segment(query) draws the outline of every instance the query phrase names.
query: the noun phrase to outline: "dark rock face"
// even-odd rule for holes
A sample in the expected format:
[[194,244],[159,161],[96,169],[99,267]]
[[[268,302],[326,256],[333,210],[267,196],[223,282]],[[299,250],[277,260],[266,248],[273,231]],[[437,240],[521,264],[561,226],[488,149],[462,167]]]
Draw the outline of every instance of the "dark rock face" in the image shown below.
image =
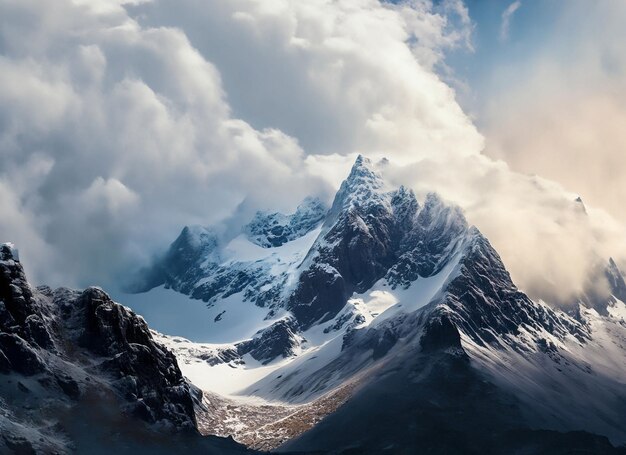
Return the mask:
[[45,371],[45,365],[37,351],[38,346],[49,349],[53,348],[53,343],[49,331],[43,322],[43,313],[36,303],[20,262],[14,256],[14,251],[8,244],[2,244],[0,248],[0,370],[7,372],[13,370],[26,375],[33,375]]
[[349,295],[344,278],[336,269],[315,264],[301,274],[298,285],[289,302],[289,308],[303,327],[308,327],[317,321],[323,322],[332,319],[343,307]]
[[3,435],[3,439],[8,449],[13,453],[18,454],[22,454],[35,455],[36,452],[32,445],[29,441],[24,438],[16,437],[12,435]]
[[31,339],[26,333],[26,319],[30,316],[36,316],[41,321],[41,314],[34,301],[32,290],[28,284],[22,267],[18,260],[14,259],[12,250],[5,244],[0,246],[0,329],[5,332],[17,333],[24,338]]
[[447,293],[443,306],[436,310],[447,314],[453,324],[473,339],[478,344],[492,343],[496,341],[493,334],[517,334],[521,325],[545,330],[554,335],[561,338],[571,333],[582,341],[589,336],[583,326],[572,319],[565,318],[547,307],[534,303],[514,285],[499,256],[486,239],[473,227],[473,239],[468,251],[462,259],[460,274],[446,287]]
[[316,321],[322,322],[332,319],[341,310],[352,293],[365,291],[384,275],[397,258],[399,244],[404,235],[402,229],[411,228],[410,219],[418,205],[413,194],[402,189],[392,194],[386,194],[380,191],[384,185],[380,176],[371,167],[371,163],[363,157],[359,157],[337,194],[324,225],[325,231],[309,253],[312,258],[309,267],[301,273],[298,284],[287,305],[304,328],[308,328]]
[[189,386],[184,379],[173,354],[162,346],[154,342],[145,321],[126,308],[113,302],[105,292],[98,288],[88,288],[77,299],[62,306],[63,319],[68,322],[68,332],[77,335],[76,342],[97,356],[105,358],[99,366],[102,370],[116,379],[115,385],[128,401],[134,413],[150,423],[165,420],[177,428],[193,429],[196,424]]
[[244,355],[249,353],[253,358],[265,364],[280,356],[286,358],[293,355],[300,342],[300,338],[297,334],[298,329],[296,323],[291,319],[287,319],[278,321],[266,329],[259,332],[253,339],[240,343],[236,346],[239,355]]
[[219,349],[210,353],[205,353],[197,357],[213,366],[221,363],[244,364],[243,356],[249,354],[256,360],[263,364],[267,364],[278,357],[287,358],[294,355],[304,339],[299,333],[299,328],[294,318],[290,318],[280,319],[268,327],[257,332],[253,338],[238,343],[231,347],[227,347]]
[[209,278],[193,288],[190,295],[194,298],[200,299],[210,304],[220,298],[225,298],[241,292],[245,301],[249,301],[261,307],[274,308],[280,301],[280,292],[285,281],[286,276],[273,278],[268,274],[267,265],[252,263],[240,268],[225,266],[214,265]]
[[25,325],[25,332],[31,340],[43,349],[54,350],[54,344],[51,336],[45,323],[39,315],[35,314],[31,314],[26,318]]
[[437,318],[432,318],[425,327],[424,332],[420,340],[420,342],[423,352],[434,352],[451,348],[455,348],[462,349],[460,333],[457,328],[445,314]]
[[403,187],[395,191],[383,192],[384,184],[380,175],[374,170],[369,160],[359,157],[337,194],[331,210],[332,217],[326,220],[328,230],[317,247],[319,257],[314,261],[320,264],[328,264],[335,268],[343,277],[350,294],[354,291],[362,292],[368,289],[383,276],[398,257],[398,247],[408,232],[412,229],[413,221],[418,205],[414,194]]
[[[32,440],[22,429],[42,416],[28,412],[33,406],[28,400],[43,400],[41,406],[52,406],[51,416],[61,416],[81,407],[103,402],[107,409],[107,416],[115,415],[129,426],[146,432],[146,438],[154,436],[148,428],[141,430],[140,420],[173,434],[186,434],[184,444],[201,437],[196,429],[194,402],[200,392],[190,386],[182,375],[174,355],[154,340],[145,321],[130,310],[114,302],[100,288],[89,288],[82,293],[62,288],[53,291],[48,288],[32,289],[27,282],[20,262],[16,261],[10,248],[0,245],[0,375],[21,375],[17,388],[24,397],[3,394],[12,381],[0,382],[0,410],[29,416],[26,421],[6,427],[0,418],[4,440],[0,440],[0,449],[31,446],[37,452],[59,452],[59,435],[72,434],[73,430],[61,421],[54,428],[54,434],[32,432],[41,435]],[[235,444],[226,444],[224,450],[240,451]],[[213,443],[208,442],[204,445],[209,451]],[[27,400],[23,410],[19,400]],[[112,432],[120,424],[112,422]],[[43,428],[51,425],[47,421]]]
[[447,205],[435,194],[428,194],[423,207],[412,224],[401,245],[402,253],[397,261],[387,274],[387,278],[393,287],[408,287],[410,283],[421,277],[427,277],[437,274],[447,263],[454,251],[454,247],[468,230],[468,225],[459,207]]
[[397,227],[393,213],[386,210],[381,206],[372,207],[366,212],[362,212],[356,207],[345,213],[325,236],[324,240],[334,246],[329,248],[321,248],[319,262],[329,264],[337,269],[351,289],[361,293],[370,288],[387,270],[396,258]]
[[171,245],[164,257],[159,260],[151,267],[141,272],[135,283],[131,287],[131,291],[142,292],[164,284],[180,292],[187,294],[191,292],[196,281],[200,266],[205,259],[209,258],[217,246],[218,241],[216,233],[210,230],[199,227],[190,227],[186,226],[175,241]]
[[78,383],[70,376],[65,374],[61,374],[55,377],[57,383],[63,392],[69,397],[74,400],[77,400],[81,394],[80,389]]
[[25,375],[32,375],[46,371],[44,363],[36,351],[23,339],[16,334],[0,333],[0,352],[2,352],[0,363],[8,364],[9,369],[5,368],[8,371],[12,370]]
[[367,159],[360,157],[338,192],[325,224],[326,230],[309,253],[310,265],[301,273],[298,285],[288,301],[287,306],[294,314],[304,329],[318,321],[323,322],[336,316],[353,292],[363,293],[384,276],[394,288],[398,286],[407,287],[419,277],[428,277],[439,272],[447,263],[459,242],[468,231],[468,224],[459,208],[446,205],[438,196],[431,194],[427,196],[424,206],[420,207],[412,191],[402,187],[396,190],[385,192],[383,180]]

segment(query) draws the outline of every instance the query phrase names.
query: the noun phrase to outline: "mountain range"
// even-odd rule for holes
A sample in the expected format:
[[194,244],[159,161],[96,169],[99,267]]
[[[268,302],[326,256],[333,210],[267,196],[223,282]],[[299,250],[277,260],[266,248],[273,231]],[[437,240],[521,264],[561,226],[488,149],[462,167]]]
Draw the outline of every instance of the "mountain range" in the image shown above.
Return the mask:
[[200,453],[242,453],[251,450],[303,453],[525,453],[626,453],[626,282],[615,261],[602,257],[597,268],[609,288],[606,293],[584,292],[563,307],[531,298],[515,286],[500,256],[480,230],[468,223],[461,209],[432,193],[419,200],[411,189],[391,186],[384,178],[385,160],[375,163],[360,155],[330,204],[310,196],[291,214],[261,211],[234,233],[203,226],[185,227],[163,255],[134,279],[133,290],[147,302],[166,289],[189,297],[187,304],[201,306],[206,332],[201,342],[150,330],[142,317],[114,302],[99,287],[80,291],[29,286],[15,249],[5,243],[0,263],[0,369],[3,379],[0,424],[4,447],[66,452],[89,446],[81,428],[98,426],[91,438],[105,439],[117,450],[170,450],[176,446]]

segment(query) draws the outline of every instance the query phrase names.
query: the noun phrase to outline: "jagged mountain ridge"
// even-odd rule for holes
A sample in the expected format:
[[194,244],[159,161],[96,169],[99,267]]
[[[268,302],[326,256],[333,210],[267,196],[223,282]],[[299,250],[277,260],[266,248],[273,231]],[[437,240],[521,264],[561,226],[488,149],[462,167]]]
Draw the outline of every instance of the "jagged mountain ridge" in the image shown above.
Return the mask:
[[[164,256],[148,269],[142,272],[139,280],[130,287],[137,292],[144,292],[156,286],[164,285],[177,291],[212,304],[219,300],[238,294],[244,300],[272,310],[280,306],[284,290],[290,277],[289,271],[301,258],[292,254],[289,248],[279,248],[287,243],[305,237],[320,225],[327,210],[322,201],[316,198],[306,198],[295,213],[289,216],[278,213],[258,212],[250,222],[241,228],[241,233],[224,248],[215,228],[202,226],[185,227]],[[227,250],[232,244],[234,251]],[[238,245],[244,251],[237,251]]]
[[[445,265],[455,246],[467,232],[468,226],[459,208],[445,204],[436,194],[429,194],[421,206],[413,192],[403,187],[396,189],[389,188],[372,162],[364,157],[359,157],[328,210],[322,210],[320,200],[308,199],[289,217],[273,214],[268,218],[303,219],[298,213],[315,214],[306,218],[308,222],[300,225],[300,237],[274,247],[253,248],[261,243],[250,231],[250,226],[261,232],[260,221],[269,217],[258,213],[252,222],[242,228],[242,233],[226,245],[220,245],[215,229],[199,227],[184,229],[163,258],[147,273],[160,279],[144,282],[143,290],[161,284],[204,301],[211,306],[230,298],[234,303],[248,302],[267,310],[265,316],[268,321],[278,320],[287,314],[291,315],[301,330],[306,330],[315,323],[331,320],[343,309],[352,294],[365,291],[383,277],[387,277],[391,286],[405,288],[420,276],[425,277],[435,274]],[[219,323],[230,308],[226,305],[215,311],[214,323]],[[264,230],[271,230],[272,220]]]
[[[330,209],[326,211],[319,200],[307,199],[292,216],[258,213],[252,222],[242,228],[242,234],[226,245],[221,245],[213,228],[186,227],[170,248],[165,258],[153,266],[153,274],[162,271],[160,281],[151,284],[161,284],[214,305],[230,298],[233,303],[221,306],[214,316],[214,325],[220,325],[223,318],[238,303],[249,302],[266,309],[265,320],[278,321],[288,313],[303,331],[315,324],[333,319],[342,311],[351,296],[366,291],[382,278],[393,288],[407,288],[417,279],[436,275],[450,260],[459,245],[471,230],[461,210],[443,201],[435,194],[428,194],[421,205],[412,192],[403,187],[391,189],[377,170],[378,165],[359,155],[350,173],[339,189]],[[312,214],[299,230],[301,237],[274,247],[267,245],[250,254],[249,244],[259,245],[258,238],[250,235],[250,225],[259,232],[271,230],[274,222],[270,220],[265,228],[261,227],[263,219],[302,219],[301,213]],[[292,250],[282,252],[292,246],[298,251],[295,255]],[[271,325],[260,323],[261,328]]]
[[[626,428],[621,424],[626,417],[626,372],[624,360],[625,325],[623,316],[606,322],[596,313],[590,317],[621,334],[612,340],[593,341],[602,334],[598,329],[529,299],[514,286],[499,257],[484,237],[474,230],[474,237],[466,244],[464,253],[439,294],[427,305],[413,312],[400,314],[347,333],[339,355],[309,369],[306,360],[280,369],[249,388],[248,392],[291,400],[307,400],[341,384],[354,380],[360,382],[360,390],[340,408],[298,439],[284,446],[291,450],[330,450],[339,447],[371,453],[387,450],[426,450],[430,453],[468,452],[507,453],[528,445],[531,452],[564,453],[575,448],[593,453],[616,453],[607,440],[582,433],[535,432],[538,428],[563,431],[585,430],[610,436],[617,442],[626,440]],[[617,360],[617,371],[607,370],[592,360],[600,348],[608,359]],[[580,392],[572,402],[572,394],[554,392],[560,388]],[[432,434],[434,430],[451,435],[443,442]],[[459,424],[459,414],[480,424]],[[491,439],[479,435],[487,429],[492,433]],[[542,401],[537,402],[532,399],[543,391]],[[605,352],[613,346],[621,350],[616,353]],[[576,351],[594,350],[585,357]],[[440,400],[434,407],[429,394]],[[394,421],[392,426],[372,423]],[[433,417],[439,427],[432,428]],[[422,387],[430,391],[425,396]]]
[[[378,166],[359,156],[322,223],[303,237],[274,248],[263,248],[264,254],[254,257],[255,268],[276,260],[273,252],[290,246],[299,251],[287,271],[288,278],[258,332],[240,332],[240,341],[231,346],[182,344],[184,349],[178,350],[184,368],[200,372],[203,364],[219,370],[223,364],[235,372],[256,371],[255,361],[268,366],[262,378],[243,384],[238,393],[282,401],[288,404],[317,406],[320,400],[349,386],[366,391],[387,376],[396,384],[412,383],[416,368],[428,369],[441,360],[444,368],[460,369],[470,388],[486,380],[492,393],[514,403],[516,416],[496,430],[507,434],[504,440],[481,443],[506,446],[511,431],[545,429],[564,431],[583,429],[610,436],[617,442],[624,441],[624,429],[619,424],[626,416],[623,405],[626,366],[624,349],[626,308],[619,297],[623,276],[615,264],[609,264],[612,297],[605,304],[605,316],[585,305],[569,314],[534,301],[516,288],[497,253],[477,229],[469,226],[461,210],[430,193],[421,204],[409,189],[388,187],[378,170]],[[571,413],[564,397],[544,391],[542,403],[534,403],[531,397],[543,390],[536,384],[545,384],[546,391],[561,390],[604,389],[599,395],[588,394],[580,399]],[[260,302],[247,299],[244,287],[224,300],[220,294],[211,297],[210,304],[219,306],[220,313],[236,306],[258,307]],[[363,396],[358,392],[336,412],[371,421],[391,417],[367,408],[353,414]],[[331,441],[332,424],[325,434],[318,429],[296,449],[329,449],[309,444],[312,440]],[[254,339],[264,348],[262,355],[240,349]],[[241,269],[241,263],[231,259],[220,264],[234,273]],[[540,437],[555,440],[578,438],[550,433]],[[608,351],[603,362],[594,358],[601,350]],[[371,431],[387,442],[391,436]],[[221,434],[236,434],[239,430],[233,427]],[[436,382],[446,383],[446,377],[436,375]],[[260,435],[257,428],[248,428],[247,433]],[[208,332],[223,321],[207,325]],[[376,403],[377,408],[391,410],[382,403]],[[519,367],[517,380],[511,366]],[[437,391],[448,397],[446,389]],[[423,404],[421,396],[414,406]]]
[[[170,287],[186,293],[203,292],[216,315],[208,320],[207,331],[233,321],[232,310],[239,319],[256,310],[263,318],[239,327],[234,342],[202,345],[150,332],[144,321],[94,287],[82,292],[28,287],[15,250],[2,246],[0,365],[7,380],[2,386],[3,408],[11,417],[1,422],[8,435],[0,443],[11,449],[51,447],[62,452],[85,446],[76,431],[77,417],[85,428],[95,407],[99,414],[130,415],[161,428],[188,429],[192,435],[174,433],[156,442],[149,427],[137,427],[134,419],[121,421],[150,440],[151,452],[172,450],[172,445],[217,453],[241,450],[230,442],[200,439],[193,429],[197,423],[205,434],[235,435],[257,447],[304,451],[351,451],[371,453],[426,450],[432,453],[507,453],[524,450],[560,453],[550,448],[579,447],[591,453],[623,453],[609,444],[625,442],[626,385],[626,306],[621,299],[624,277],[613,260],[605,270],[611,293],[599,312],[590,304],[568,314],[532,300],[515,287],[498,254],[478,230],[468,225],[461,210],[430,193],[421,204],[407,188],[389,188],[375,165],[360,156],[328,211],[310,198],[293,216],[258,214],[253,223],[225,245],[211,228],[186,228],[170,249],[170,264],[158,264],[152,277],[169,268]],[[64,417],[52,429],[28,408],[43,397],[45,413]],[[233,396],[219,397],[210,384],[228,383]],[[211,394],[203,396],[183,379],[178,363],[189,377]],[[238,404],[242,393],[245,400],[273,400],[269,404]],[[102,409],[102,392],[113,404]],[[128,449],[125,434],[118,443]],[[178,361],[160,343],[175,351]],[[219,422],[212,413],[229,417]]]
[[34,289],[28,283],[16,249],[10,244],[1,244],[0,249],[0,410],[0,453],[106,453],[112,450],[122,453],[168,453],[177,446],[191,450],[204,450],[208,453],[245,453],[244,449],[233,443],[215,438],[201,438],[196,428],[195,406],[200,402],[202,393],[184,378],[174,355],[154,339],[145,321],[127,308],[113,302],[103,290],[94,287],[79,291],[62,288],[53,290],[45,286]]
[[266,213],[268,212],[257,212],[253,220],[242,228],[252,242],[264,248],[278,247],[305,235],[316,227],[323,221],[327,211],[327,208],[319,198],[308,197],[299,205],[294,213],[290,215],[284,215],[278,212]]

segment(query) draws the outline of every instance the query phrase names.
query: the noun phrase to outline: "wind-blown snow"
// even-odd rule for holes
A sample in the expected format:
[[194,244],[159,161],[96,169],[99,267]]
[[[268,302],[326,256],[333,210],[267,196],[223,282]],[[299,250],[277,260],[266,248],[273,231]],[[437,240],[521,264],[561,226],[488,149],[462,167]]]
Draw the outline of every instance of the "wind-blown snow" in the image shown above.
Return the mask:
[[617,320],[620,320],[626,323],[626,304],[617,298],[616,301],[611,304],[607,306],[607,311],[611,317]]

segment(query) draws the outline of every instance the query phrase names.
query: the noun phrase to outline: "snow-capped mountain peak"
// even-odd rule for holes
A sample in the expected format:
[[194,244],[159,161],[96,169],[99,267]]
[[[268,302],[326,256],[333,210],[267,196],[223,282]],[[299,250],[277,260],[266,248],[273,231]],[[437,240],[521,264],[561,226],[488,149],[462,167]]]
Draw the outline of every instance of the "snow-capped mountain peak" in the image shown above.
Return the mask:
[[[413,191],[405,187],[393,188],[383,178],[375,163],[360,155],[335,196],[332,208],[328,211],[319,199],[307,197],[291,216],[273,212],[257,212],[253,219],[242,228],[242,234],[221,246],[212,228],[185,228],[164,259],[155,265],[160,281],[152,281],[147,288],[162,284],[206,302],[210,305],[209,323],[221,327],[233,324],[227,320],[251,305],[253,313],[262,314],[267,326],[289,312],[302,330],[318,322],[331,320],[340,313],[354,292],[363,292],[385,277],[392,287],[401,286],[406,289],[418,278],[432,275],[445,266],[468,227],[461,210],[444,202],[436,194],[428,194],[422,207],[418,202]],[[241,333],[240,340],[252,337],[253,333]],[[211,338],[216,341],[233,341],[233,336],[226,339]],[[206,333],[221,333],[218,329]],[[260,320],[256,328],[263,327]]]
[[330,220],[332,221],[337,214],[354,206],[364,207],[379,204],[389,204],[389,193],[391,189],[386,183],[381,174],[376,168],[376,165],[369,159],[359,154],[348,176],[342,183],[335,197],[330,211],[331,215]]
[[[479,389],[487,382],[499,393],[513,400],[522,411],[505,424],[527,428],[536,419],[551,429],[567,430],[583,428],[610,435],[617,441],[626,440],[626,432],[614,423],[626,419],[626,407],[596,405],[591,395],[579,399],[579,412],[569,412],[560,397],[545,397],[540,404],[533,403],[531,396],[542,392],[541,382],[557,388],[598,388],[624,400],[626,324],[619,317],[626,312],[621,295],[626,286],[621,272],[612,260],[602,271],[611,286],[611,299],[602,301],[603,312],[581,306],[572,315],[530,298],[516,287],[497,252],[477,228],[469,225],[461,209],[430,192],[420,203],[412,190],[402,186],[394,188],[385,181],[378,165],[361,155],[338,191],[329,212],[314,200],[305,201],[292,215],[261,212],[236,237],[207,255],[211,248],[198,247],[184,256],[198,258],[182,271],[170,266],[180,262],[160,263],[166,273],[162,284],[208,303],[205,344],[161,338],[180,355],[182,370],[201,387],[229,397],[206,404],[213,409],[232,409],[241,395],[285,403],[279,415],[296,405],[298,419],[310,408],[330,413],[343,403],[342,424],[360,419],[359,405],[369,401],[354,390],[362,387],[366,396],[391,388],[401,388],[413,410],[427,406],[407,384],[417,383],[436,388],[433,393],[447,396],[445,371],[462,372],[471,386]],[[288,436],[274,436],[271,424],[244,428],[219,424],[207,417],[207,431],[236,435],[274,447]],[[404,406],[401,398],[368,406],[367,411],[388,420],[394,406]],[[378,437],[386,441],[403,436],[385,426],[387,433]],[[305,438],[307,444],[296,449],[317,449],[315,442]],[[257,412],[256,408],[242,405],[240,413]],[[605,350],[604,361],[593,360],[595,353]],[[216,381],[218,373],[233,379],[229,382]],[[503,403],[497,399],[489,404],[500,410]],[[584,407],[590,411],[587,419],[580,419]],[[298,420],[298,428],[314,425]]]

